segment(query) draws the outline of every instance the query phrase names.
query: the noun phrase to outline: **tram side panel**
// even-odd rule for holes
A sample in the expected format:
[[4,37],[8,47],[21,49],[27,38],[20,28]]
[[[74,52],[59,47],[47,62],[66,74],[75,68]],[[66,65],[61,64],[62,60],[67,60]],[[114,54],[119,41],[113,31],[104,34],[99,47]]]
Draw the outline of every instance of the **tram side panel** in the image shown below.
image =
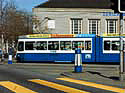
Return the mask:
[[31,54],[25,54],[24,61],[27,62],[72,62],[72,59],[74,59],[74,56],[73,58],[74,54],[69,54],[55,53],[41,53],[33,54],[29,53]]
[[[97,46],[99,46],[100,48],[99,52],[98,49],[96,49],[98,55],[96,55],[97,62],[119,62],[120,58],[118,46],[120,44],[116,44],[119,42],[118,39],[119,38],[106,38],[100,37],[99,42],[98,44],[97,42]],[[99,47],[95,47],[97,48]]]
[[100,46],[101,48],[100,44],[101,42],[100,41],[100,37],[96,37],[95,42],[95,46],[94,50],[95,48],[95,53],[94,58],[95,56],[95,62],[100,62],[100,49],[101,51]]
[[17,62],[24,62],[24,53],[18,53],[17,52],[16,57]]
[[95,46],[96,48],[95,43],[96,42],[95,39],[97,38],[93,37],[92,36],[91,47],[91,52],[90,53],[88,52],[83,52],[82,55],[82,60],[83,64],[85,62],[95,62]]

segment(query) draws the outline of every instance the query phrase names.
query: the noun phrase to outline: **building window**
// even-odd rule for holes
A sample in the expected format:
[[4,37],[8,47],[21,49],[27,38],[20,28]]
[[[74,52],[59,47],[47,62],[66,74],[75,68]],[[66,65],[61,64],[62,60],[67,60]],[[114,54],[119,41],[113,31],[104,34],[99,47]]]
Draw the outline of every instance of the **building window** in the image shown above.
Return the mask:
[[74,34],[81,34],[82,28],[82,19],[80,18],[72,18],[71,21],[71,33]]
[[117,32],[117,20],[113,19],[109,20],[106,20],[107,26],[107,34],[116,34]]
[[94,34],[98,35],[98,34],[100,27],[100,20],[92,19],[90,19],[89,22],[89,34]]

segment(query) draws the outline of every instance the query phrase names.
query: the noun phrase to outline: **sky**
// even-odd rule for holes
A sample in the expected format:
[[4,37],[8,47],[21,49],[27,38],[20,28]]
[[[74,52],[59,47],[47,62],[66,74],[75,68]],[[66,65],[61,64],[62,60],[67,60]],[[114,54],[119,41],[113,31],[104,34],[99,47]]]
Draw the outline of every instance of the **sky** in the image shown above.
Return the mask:
[[15,0],[17,5],[19,9],[23,9],[28,11],[31,12],[33,7],[38,5],[48,0]]

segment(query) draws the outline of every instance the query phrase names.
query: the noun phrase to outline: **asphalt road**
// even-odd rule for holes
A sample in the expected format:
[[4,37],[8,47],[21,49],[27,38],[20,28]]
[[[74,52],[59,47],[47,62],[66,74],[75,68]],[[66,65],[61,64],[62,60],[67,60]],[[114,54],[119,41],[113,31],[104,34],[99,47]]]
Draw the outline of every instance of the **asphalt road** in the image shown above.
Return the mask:
[[[69,78],[65,77],[60,75],[61,72],[69,71],[73,71],[73,65],[71,64],[14,64],[10,65],[6,64],[2,64],[1,66],[0,64],[0,93],[36,93],[63,93],[67,92],[72,93],[117,93],[112,91],[99,88],[95,88],[93,84],[93,86],[86,85],[90,83],[88,82],[87,82],[76,81],[73,79],[70,80]],[[124,93],[122,90],[118,93]],[[82,83],[86,83],[85,85],[83,84]],[[79,83],[80,82],[81,82],[81,84]],[[99,86],[101,85],[96,85]],[[69,81],[67,80],[69,79]]]

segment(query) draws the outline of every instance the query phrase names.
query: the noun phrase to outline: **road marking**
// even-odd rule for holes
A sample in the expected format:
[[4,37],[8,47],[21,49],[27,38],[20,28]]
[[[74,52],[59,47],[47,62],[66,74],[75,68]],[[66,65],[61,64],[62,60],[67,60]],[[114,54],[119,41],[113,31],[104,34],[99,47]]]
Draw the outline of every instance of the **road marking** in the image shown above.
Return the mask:
[[71,93],[91,93],[89,92],[88,92],[80,90],[73,88],[62,85],[51,82],[44,80],[39,80],[33,79],[31,80],[27,80],[33,82],[34,82],[38,84],[44,85],[52,88],[66,92]]
[[8,81],[2,81],[4,82],[0,82],[0,85],[7,88],[12,91],[18,93],[39,93],[37,92],[36,92],[24,87],[12,82]]
[[98,84],[94,83],[81,80],[77,80],[69,78],[56,78],[56,79],[70,82],[79,84],[93,87],[102,89],[111,91],[121,93],[125,93],[125,89],[113,87],[112,86],[108,86],[100,84]]

